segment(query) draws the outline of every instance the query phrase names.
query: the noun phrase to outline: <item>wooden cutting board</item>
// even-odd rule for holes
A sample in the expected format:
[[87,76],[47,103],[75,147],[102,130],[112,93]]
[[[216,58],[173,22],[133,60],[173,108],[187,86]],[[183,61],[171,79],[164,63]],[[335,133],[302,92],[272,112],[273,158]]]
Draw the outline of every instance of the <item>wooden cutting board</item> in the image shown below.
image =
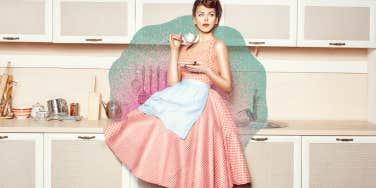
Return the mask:
[[101,95],[100,93],[96,91],[96,77],[94,77],[93,82],[91,89],[90,93],[89,91],[88,104],[88,120],[99,120],[101,116],[101,103],[102,105],[101,99]]

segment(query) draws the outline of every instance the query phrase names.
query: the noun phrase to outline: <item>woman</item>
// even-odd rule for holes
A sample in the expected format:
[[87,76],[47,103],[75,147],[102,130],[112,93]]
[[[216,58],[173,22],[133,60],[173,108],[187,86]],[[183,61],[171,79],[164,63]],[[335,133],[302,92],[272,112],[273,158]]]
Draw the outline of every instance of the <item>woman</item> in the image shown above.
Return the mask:
[[199,32],[199,41],[191,46],[182,46],[182,35],[171,34],[169,40],[171,51],[171,60],[168,67],[167,83],[169,87],[152,95],[146,102],[137,109],[130,112],[125,119],[104,128],[106,142],[113,152],[127,167],[135,176],[145,181],[167,187],[190,188],[194,187],[205,188],[218,188],[249,183],[250,179],[246,162],[239,139],[237,128],[224,101],[218,93],[209,87],[213,85],[227,92],[231,92],[232,87],[230,66],[228,58],[226,45],[214,37],[213,31],[220,21],[222,9],[219,0],[196,0],[192,8],[193,20]]

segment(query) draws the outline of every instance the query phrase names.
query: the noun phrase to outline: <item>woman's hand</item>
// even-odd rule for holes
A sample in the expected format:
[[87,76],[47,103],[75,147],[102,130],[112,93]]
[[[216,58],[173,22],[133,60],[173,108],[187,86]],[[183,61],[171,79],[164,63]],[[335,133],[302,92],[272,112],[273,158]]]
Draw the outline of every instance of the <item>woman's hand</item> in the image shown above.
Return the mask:
[[195,61],[195,63],[193,64],[188,64],[183,66],[184,69],[191,72],[198,73],[202,73],[207,74],[210,70],[211,69],[207,66],[199,62]]
[[169,37],[169,41],[171,50],[179,50],[180,47],[182,43],[182,35],[180,34],[170,34]]

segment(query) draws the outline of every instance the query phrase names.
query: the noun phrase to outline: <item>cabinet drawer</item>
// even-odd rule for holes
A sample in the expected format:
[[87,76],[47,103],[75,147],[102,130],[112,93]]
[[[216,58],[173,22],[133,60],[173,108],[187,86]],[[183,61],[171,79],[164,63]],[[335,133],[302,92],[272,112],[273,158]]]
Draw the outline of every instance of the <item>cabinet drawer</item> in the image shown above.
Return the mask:
[[302,174],[303,188],[313,188],[317,187],[324,188],[331,188],[335,187],[348,188],[358,187],[365,188],[372,188],[376,187],[376,182],[373,177],[376,173],[376,137],[372,136],[303,136],[302,141],[303,150],[302,151]]

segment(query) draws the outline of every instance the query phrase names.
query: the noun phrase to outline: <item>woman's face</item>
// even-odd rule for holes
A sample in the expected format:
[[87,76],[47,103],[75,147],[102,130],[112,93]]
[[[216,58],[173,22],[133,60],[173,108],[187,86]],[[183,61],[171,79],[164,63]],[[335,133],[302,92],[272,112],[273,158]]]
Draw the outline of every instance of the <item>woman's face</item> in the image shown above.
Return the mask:
[[215,26],[215,24],[218,24],[218,20],[216,16],[215,9],[213,8],[208,8],[203,5],[199,5],[196,10],[195,17],[194,15],[193,20],[196,25],[198,29],[205,33],[210,32]]

